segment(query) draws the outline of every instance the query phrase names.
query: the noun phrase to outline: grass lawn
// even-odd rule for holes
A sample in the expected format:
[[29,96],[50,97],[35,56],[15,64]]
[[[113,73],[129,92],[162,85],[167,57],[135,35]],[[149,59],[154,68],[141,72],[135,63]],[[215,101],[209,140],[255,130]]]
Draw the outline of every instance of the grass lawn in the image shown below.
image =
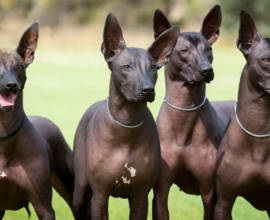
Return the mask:
[[[77,126],[78,122],[86,108],[96,101],[104,99],[108,96],[108,89],[110,73],[102,56],[98,49],[71,50],[67,49],[56,49],[48,50],[44,47],[38,48],[34,63],[29,66],[27,75],[28,77],[24,93],[24,108],[28,115],[40,115],[45,116],[52,120],[60,127],[70,146],[72,146],[74,133]],[[210,100],[231,99],[236,99],[238,83],[241,70],[244,64],[244,60],[239,52],[234,48],[227,48],[218,44],[214,48],[215,61],[214,59],[215,79],[207,88],[207,96]],[[172,220],[185,219],[192,220],[202,219],[202,205],[200,197],[188,195],[180,192],[178,188],[174,186],[170,190],[169,203],[170,215]],[[266,220],[268,218],[265,212],[261,212],[255,209],[244,200],[239,198],[236,203],[233,210],[233,215],[236,220]],[[109,207],[110,219],[116,220],[128,219],[128,204],[127,200],[111,198]],[[155,118],[156,117],[164,95],[164,69],[159,70],[159,77],[156,89],[157,96],[154,103],[148,104]],[[58,195],[54,192],[53,204],[57,220],[68,220],[72,219],[71,213],[67,206]],[[4,219],[7,220],[28,219],[26,212],[24,209],[17,211],[8,211]],[[151,219],[151,207],[152,193],[149,196],[149,219]],[[32,207],[32,219],[37,219]]]

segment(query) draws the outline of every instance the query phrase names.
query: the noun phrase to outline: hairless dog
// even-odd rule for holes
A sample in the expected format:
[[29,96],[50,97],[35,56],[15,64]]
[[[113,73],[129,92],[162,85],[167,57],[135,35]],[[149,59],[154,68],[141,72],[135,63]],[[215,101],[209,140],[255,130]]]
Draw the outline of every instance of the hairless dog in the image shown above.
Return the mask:
[[58,127],[46,118],[38,117],[26,117],[23,107],[23,90],[26,80],[26,68],[33,60],[38,38],[39,24],[34,22],[25,32],[22,36],[16,50],[0,50],[0,211],[0,219],[2,219],[6,210],[15,210],[24,207],[28,208],[28,203],[31,202],[40,220],[51,220],[55,219],[53,209],[51,203],[52,196],[51,181],[55,188],[71,207],[72,200],[73,184],[72,153]]
[[[160,140],[162,161],[161,166],[161,173],[157,184],[154,188],[153,211],[153,219],[164,220],[169,219],[169,214],[167,201],[170,188],[174,182],[183,191],[190,194],[200,194],[202,198],[204,209],[204,219],[212,219],[214,210],[215,196],[214,181],[217,149],[228,124],[233,110],[233,102],[229,101],[211,103],[207,100],[205,92],[206,86],[214,77],[214,72],[211,64],[213,59],[212,50],[212,44],[218,39],[221,20],[221,10],[219,6],[214,6],[204,19],[202,25],[201,32],[179,32],[178,40],[169,61],[165,67],[166,94],[157,119],[157,124]],[[154,18],[154,27],[155,37],[159,36],[163,31],[171,27],[169,21],[160,10],[156,10]]]
[[87,110],[80,122],[75,135],[74,149],[75,188],[73,202],[77,220],[90,219],[89,209],[91,206],[91,220],[108,219],[108,200],[110,195],[129,199],[130,211],[130,219],[135,220],[147,219],[148,193],[157,180],[160,168],[160,145],[155,122],[147,106],[147,102],[152,102],[155,97],[154,87],[157,77],[157,70],[166,63],[176,42],[179,31],[177,27],[173,27],[158,37],[148,49],[132,48],[126,46],[119,23],[114,15],[108,14],[105,24],[103,38],[102,51],[111,73],[109,95],[108,99],[96,103]]
[[237,44],[238,48],[243,54],[246,60],[246,64],[242,72],[239,86],[238,101],[235,105],[235,114],[222,141],[218,155],[217,182],[217,202],[215,210],[215,220],[221,220],[232,219],[231,213],[234,202],[237,196],[242,196],[247,200],[255,207],[261,210],[266,210],[270,217],[270,120],[270,39],[261,37],[257,30],[254,22],[251,16],[243,10],[240,15],[240,21],[239,36]]

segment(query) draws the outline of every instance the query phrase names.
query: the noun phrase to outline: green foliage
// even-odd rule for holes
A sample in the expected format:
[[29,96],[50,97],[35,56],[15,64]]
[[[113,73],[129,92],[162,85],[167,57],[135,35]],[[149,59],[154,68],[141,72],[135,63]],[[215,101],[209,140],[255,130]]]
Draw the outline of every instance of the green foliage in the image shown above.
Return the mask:
[[26,0],[22,1],[18,0],[9,0],[0,2],[0,9],[3,13],[0,15],[3,17],[10,17],[18,19],[25,18],[27,19],[38,20],[44,24],[52,26],[57,26],[69,22],[80,24],[84,24],[89,22],[96,21],[95,19],[100,19],[100,17],[104,18],[108,12],[112,12],[117,13],[118,17],[124,21],[124,24],[133,26],[149,24],[152,23],[153,12],[157,8],[169,8],[173,1],[167,0],[128,0],[124,1],[120,0],[113,0],[115,1],[105,0],[101,1],[95,0],[41,0],[37,1],[31,0]]
[[246,10],[253,16],[260,30],[264,34],[269,34],[270,30],[267,25],[270,21],[270,17],[268,15],[268,11],[270,7],[270,0],[261,0],[259,2],[252,0],[245,0],[241,1],[233,0],[209,0],[205,1],[197,0],[116,0],[105,0],[101,1],[97,0],[41,0],[37,1],[31,0],[8,0],[6,1],[1,1],[0,6],[1,18],[16,18],[18,19],[25,18],[33,20],[38,20],[44,25],[57,26],[70,22],[78,24],[85,24],[91,22],[99,22],[104,19],[107,13],[111,12],[115,13],[123,25],[136,27],[141,26],[152,25],[152,21],[154,10],[158,8],[162,9],[171,21],[182,25],[191,25],[201,20],[211,7],[218,3],[222,6],[223,16],[223,27],[230,32],[238,28],[239,20],[239,14],[241,10]]
[[17,14],[22,17],[26,17],[27,16],[27,12],[32,10],[34,6],[34,0],[23,0],[25,1],[17,0],[9,0],[5,1],[1,1],[0,7],[2,12],[5,15],[9,13],[16,14]]

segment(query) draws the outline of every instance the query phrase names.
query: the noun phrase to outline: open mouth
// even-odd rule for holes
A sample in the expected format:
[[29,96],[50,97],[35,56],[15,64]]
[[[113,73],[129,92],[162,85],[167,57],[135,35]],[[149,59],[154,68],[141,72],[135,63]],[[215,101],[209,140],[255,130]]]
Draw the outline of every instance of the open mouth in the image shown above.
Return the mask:
[[18,94],[10,93],[3,93],[1,94],[0,92],[0,107],[3,109],[8,109],[13,108],[13,107],[15,104],[16,99],[17,95]]

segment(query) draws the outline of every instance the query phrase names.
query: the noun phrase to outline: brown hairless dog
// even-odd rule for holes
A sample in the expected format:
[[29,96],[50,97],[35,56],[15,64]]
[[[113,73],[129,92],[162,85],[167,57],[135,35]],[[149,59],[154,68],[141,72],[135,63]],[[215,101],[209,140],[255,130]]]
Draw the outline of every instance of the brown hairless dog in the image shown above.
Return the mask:
[[40,220],[51,220],[55,219],[53,209],[51,204],[52,194],[51,181],[55,188],[71,207],[72,200],[73,184],[72,153],[58,127],[46,118],[38,117],[26,117],[23,107],[23,90],[26,80],[26,68],[33,60],[38,38],[39,24],[34,22],[23,34],[16,50],[0,50],[0,211],[0,219],[2,219],[6,210],[15,210],[25,206],[28,211],[28,203],[31,202]]
[[91,206],[91,220],[103,220],[108,219],[108,202],[109,196],[128,198],[130,207],[130,220],[143,220],[147,218],[148,193],[157,180],[160,168],[160,146],[155,122],[147,106],[147,102],[153,101],[155,97],[154,87],[157,77],[157,70],[166,63],[176,42],[179,28],[173,27],[158,37],[148,49],[132,48],[126,46],[119,23],[114,15],[109,14],[106,19],[103,38],[102,51],[111,73],[109,95],[108,99],[96,103],[87,110],[81,120],[77,129],[74,144],[74,154],[75,186],[73,202],[77,220],[90,219],[90,213],[87,213]]
[[247,200],[255,207],[261,210],[266,210],[270,217],[270,118],[270,39],[261,37],[257,30],[254,22],[251,16],[243,10],[240,15],[240,21],[239,36],[237,46],[246,59],[246,64],[242,72],[239,86],[238,101],[235,105],[235,113],[223,139],[220,148],[218,156],[217,181],[217,202],[215,210],[215,220],[225,220],[232,219],[231,213],[234,202],[237,196],[242,196]]
[[[230,115],[233,111],[233,102],[229,101],[211,103],[207,100],[205,92],[207,82],[209,83],[214,77],[213,69],[211,64],[213,59],[212,50],[212,45],[217,39],[219,35],[219,29],[221,22],[221,10],[219,6],[214,6],[204,19],[201,30],[201,32],[179,32],[178,40],[169,61],[165,67],[166,94],[157,119],[157,125],[160,138],[161,152],[162,160],[160,177],[157,184],[154,188],[153,211],[153,219],[164,220],[169,219],[169,215],[167,201],[170,188],[174,182],[183,191],[190,194],[200,194],[202,198],[204,209],[204,218],[209,220],[213,218],[215,199],[214,180],[217,149],[230,119]],[[154,25],[155,37],[171,26],[168,20],[160,10],[157,10],[154,19]]]

